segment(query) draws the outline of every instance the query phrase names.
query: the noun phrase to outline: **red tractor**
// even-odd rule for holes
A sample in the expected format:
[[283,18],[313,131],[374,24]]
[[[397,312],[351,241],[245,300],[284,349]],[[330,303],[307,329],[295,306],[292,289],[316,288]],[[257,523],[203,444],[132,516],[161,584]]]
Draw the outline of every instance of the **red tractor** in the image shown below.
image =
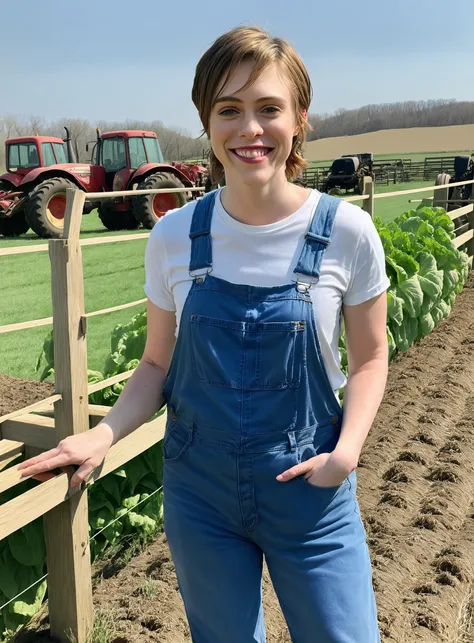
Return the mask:
[[[33,136],[6,140],[7,173],[0,177],[0,233],[6,236],[22,234],[30,227],[41,237],[61,237],[63,232],[67,188],[81,189],[88,193],[126,190],[194,187],[205,183],[207,172],[204,167],[181,164],[165,164],[156,134],[144,131],[119,131],[100,134],[98,129],[98,137],[92,155],[92,164],[74,163],[69,133],[65,141],[56,138]],[[156,221],[170,209],[186,204],[187,192],[169,194],[143,195],[91,201],[86,198],[84,210],[85,215],[97,206],[100,219],[109,230],[134,229],[141,224],[147,228],[152,228]]]

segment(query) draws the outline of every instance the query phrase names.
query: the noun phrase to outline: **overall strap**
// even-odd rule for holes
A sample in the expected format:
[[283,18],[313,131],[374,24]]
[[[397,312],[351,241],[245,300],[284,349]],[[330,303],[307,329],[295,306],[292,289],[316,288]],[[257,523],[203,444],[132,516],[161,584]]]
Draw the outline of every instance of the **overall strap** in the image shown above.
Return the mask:
[[207,274],[212,271],[212,247],[210,231],[214,205],[217,193],[216,189],[198,200],[195,207],[191,224],[189,236],[191,240],[191,255],[189,267],[190,276],[204,279]]
[[311,286],[319,280],[321,264],[324,253],[329,244],[333,228],[336,212],[341,200],[324,193],[322,193],[313,214],[309,228],[305,235],[305,241],[297,264],[294,271],[298,289],[302,292],[307,292]]

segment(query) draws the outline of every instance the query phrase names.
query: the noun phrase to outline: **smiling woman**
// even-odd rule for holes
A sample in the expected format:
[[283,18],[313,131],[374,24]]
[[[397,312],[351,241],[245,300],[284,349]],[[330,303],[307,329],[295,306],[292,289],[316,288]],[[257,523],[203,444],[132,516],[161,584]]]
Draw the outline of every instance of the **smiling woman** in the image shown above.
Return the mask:
[[[138,427],[166,403],[169,411],[163,445],[164,522],[193,639],[197,643],[262,643],[265,639],[261,595],[262,562],[264,556],[293,641],[297,643],[376,643],[380,641],[368,549],[356,493],[356,469],[359,455],[384,393],[388,361],[385,290],[389,287],[382,244],[370,216],[356,206],[292,183],[306,163],[300,153],[308,127],[306,117],[311,97],[311,83],[303,62],[290,44],[256,27],[239,27],[219,37],[197,64],[192,96],[212,146],[211,167],[214,180],[220,183],[225,172],[226,186],[167,214],[153,227],[146,250],[147,342],[142,360],[107,417],[89,433],[69,438],[56,449],[22,465],[30,475],[70,463],[80,464],[72,479],[76,485],[100,463],[112,444]],[[338,349],[343,317],[350,374],[345,380]],[[345,386],[343,411],[337,392]]]

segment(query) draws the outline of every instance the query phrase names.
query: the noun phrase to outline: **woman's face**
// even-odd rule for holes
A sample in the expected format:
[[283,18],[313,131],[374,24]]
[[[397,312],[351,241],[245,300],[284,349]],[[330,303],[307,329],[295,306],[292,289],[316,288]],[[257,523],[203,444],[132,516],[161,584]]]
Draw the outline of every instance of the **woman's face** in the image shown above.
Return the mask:
[[252,85],[243,91],[238,91],[246,84],[254,65],[250,61],[241,63],[225,87],[211,110],[210,121],[210,137],[213,152],[225,168],[227,184],[235,180],[248,185],[259,185],[267,183],[278,174],[285,176],[286,161],[290,154],[294,136],[298,133],[293,94],[284,75],[276,64],[267,67]]

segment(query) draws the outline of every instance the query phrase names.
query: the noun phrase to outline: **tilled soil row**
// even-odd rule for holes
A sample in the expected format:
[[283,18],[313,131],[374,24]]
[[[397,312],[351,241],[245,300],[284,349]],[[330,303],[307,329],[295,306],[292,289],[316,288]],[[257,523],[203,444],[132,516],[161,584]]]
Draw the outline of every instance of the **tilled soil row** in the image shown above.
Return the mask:
[[[371,553],[382,640],[395,643],[449,641],[462,641],[463,620],[469,612],[472,577],[468,561],[472,551],[466,544],[466,535],[474,534],[474,522],[471,518],[474,495],[474,449],[472,444],[474,385],[473,330],[474,293],[471,280],[459,298],[451,316],[438,327],[433,334],[398,358],[391,367],[385,398],[364,449],[359,476],[359,499]],[[463,552],[463,560],[456,562],[450,550]],[[463,538],[463,548],[454,544]],[[427,597],[437,599],[432,607]]]

